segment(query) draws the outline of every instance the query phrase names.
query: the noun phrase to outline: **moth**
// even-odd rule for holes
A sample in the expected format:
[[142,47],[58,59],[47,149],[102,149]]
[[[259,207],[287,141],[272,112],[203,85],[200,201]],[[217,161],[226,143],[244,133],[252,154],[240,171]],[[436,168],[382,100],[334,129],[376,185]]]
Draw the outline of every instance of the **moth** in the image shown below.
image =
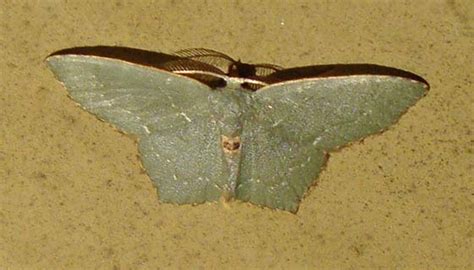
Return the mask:
[[274,64],[247,64],[216,51],[202,48],[181,50],[173,54],[150,52],[136,49],[112,47],[85,47],[62,50],[47,57],[48,66],[69,92],[70,97],[83,108],[125,133],[136,135],[142,164],[157,189],[160,202],[180,204],[197,204],[222,199],[235,199],[274,209],[296,212],[304,195],[315,182],[327,159],[327,153],[372,134],[382,132],[397,121],[405,111],[427,93],[429,86],[423,78],[412,73],[393,68],[367,64],[319,65],[284,69]]

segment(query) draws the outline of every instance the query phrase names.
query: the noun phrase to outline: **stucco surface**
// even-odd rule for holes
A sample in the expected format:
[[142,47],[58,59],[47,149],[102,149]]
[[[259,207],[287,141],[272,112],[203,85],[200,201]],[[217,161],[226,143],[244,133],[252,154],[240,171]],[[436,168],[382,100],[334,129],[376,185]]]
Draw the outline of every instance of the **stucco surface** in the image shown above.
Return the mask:
[[[426,269],[472,269],[473,239],[473,77],[473,5],[468,1],[346,1],[83,1],[2,1],[0,5],[0,269],[185,269],[189,267],[207,269],[281,268],[290,269]],[[205,204],[196,206],[178,206],[158,203],[155,187],[141,168],[135,141],[76,106],[46,67],[44,59],[51,53],[64,48],[95,45],[123,46],[166,52],[193,47],[212,48],[248,62],[270,62],[287,67],[318,64],[347,63],[373,63],[405,69],[423,76],[431,85],[431,91],[402,117],[400,122],[382,134],[373,136],[333,153],[317,184],[304,199],[297,214],[265,209],[239,202]]]

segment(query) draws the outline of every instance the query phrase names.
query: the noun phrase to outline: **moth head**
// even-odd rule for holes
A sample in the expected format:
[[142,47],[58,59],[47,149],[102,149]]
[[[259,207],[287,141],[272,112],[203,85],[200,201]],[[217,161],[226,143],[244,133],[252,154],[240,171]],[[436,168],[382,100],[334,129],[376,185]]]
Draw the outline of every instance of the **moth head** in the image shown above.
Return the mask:
[[256,68],[254,65],[250,64],[243,63],[239,60],[240,61],[236,61],[229,65],[228,71],[227,75],[232,77],[247,78],[251,78],[256,76]]

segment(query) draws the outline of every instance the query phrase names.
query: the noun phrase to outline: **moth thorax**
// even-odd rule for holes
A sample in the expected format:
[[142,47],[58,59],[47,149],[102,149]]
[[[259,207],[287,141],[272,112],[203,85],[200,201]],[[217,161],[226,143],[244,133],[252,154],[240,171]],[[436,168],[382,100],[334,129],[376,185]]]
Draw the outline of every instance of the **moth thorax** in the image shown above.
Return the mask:
[[222,135],[221,138],[221,143],[223,151],[230,154],[236,153],[240,151],[241,142],[240,141],[240,136],[230,137],[228,137],[224,135]]

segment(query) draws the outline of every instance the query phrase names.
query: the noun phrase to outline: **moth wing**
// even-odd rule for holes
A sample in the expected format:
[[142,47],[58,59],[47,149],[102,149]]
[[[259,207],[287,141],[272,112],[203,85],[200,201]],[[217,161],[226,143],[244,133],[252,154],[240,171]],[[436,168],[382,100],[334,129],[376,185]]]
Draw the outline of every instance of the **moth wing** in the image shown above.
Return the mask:
[[272,208],[296,212],[302,196],[317,177],[326,159],[326,155],[322,149],[311,147],[306,143],[300,141],[296,138],[290,138],[291,134],[283,133],[276,133],[271,123],[261,118],[266,116],[261,114],[254,117],[249,117],[245,123],[241,139],[242,147],[240,173],[235,193],[237,199]]
[[229,175],[226,162],[222,153],[220,142],[219,129],[209,117],[192,118],[192,124],[184,128],[164,130],[142,138],[139,143],[139,149],[143,164],[147,172],[157,185],[159,191],[160,201],[165,202],[183,204],[189,203],[193,204],[218,200],[227,189],[227,183]]
[[209,114],[207,98],[211,89],[205,85],[194,80],[165,71],[159,69],[146,67],[115,59],[101,57],[80,55],[55,55],[47,59],[48,64],[57,77],[66,87],[72,99],[79,103],[86,110],[93,113],[103,120],[113,124],[119,129],[127,133],[139,135],[146,135],[156,131],[188,124],[187,114]]
[[226,180],[225,164],[219,144],[220,138],[215,121],[211,121],[212,115],[208,100],[212,90],[204,84],[192,79],[155,68],[151,68],[119,60],[101,57],[80,55],[55,55],[47,59],[49,66],[68,90],[70,96],[85,109],[125,132],[138,135],[142,163],[157,187],[161,201],[176,203],[199,203],[218,199],[221,193],[222,181]]
[[401,77],[380,75],[358,75],[322,78],[310,78],[279,83],[262,88],[254,94],[255,107],[253,113],[249,114],[245,120],[242,137],[242,150],[241,173],[236,193],[239,199],[253,203],[295,212],[298,208],[299,203],[308,188],[315,180],[325,162],[325,152],[329,151],[383,130],[395,123],[404,112],[426,93],[427,86],[424,82]]

